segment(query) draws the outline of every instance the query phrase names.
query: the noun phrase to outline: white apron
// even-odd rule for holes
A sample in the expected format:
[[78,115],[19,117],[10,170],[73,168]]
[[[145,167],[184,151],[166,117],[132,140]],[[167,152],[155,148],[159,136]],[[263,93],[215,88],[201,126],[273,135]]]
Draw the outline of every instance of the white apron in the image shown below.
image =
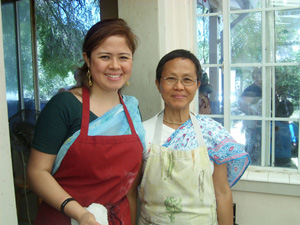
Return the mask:
[[163,120],[163,112],[158,116],[155,128],[155,132],[153,142],[142,180],[139,193],[139,197],[141,201],[141,210],[138,225],[165,225],[169,224],[182,225],[217,225],[216,203],[210,162],[208,154],[200,128],[198,121],[194,115],[190,114],[198,139],[199,147],[195,149],[187,151],[175,150],[160,146]]

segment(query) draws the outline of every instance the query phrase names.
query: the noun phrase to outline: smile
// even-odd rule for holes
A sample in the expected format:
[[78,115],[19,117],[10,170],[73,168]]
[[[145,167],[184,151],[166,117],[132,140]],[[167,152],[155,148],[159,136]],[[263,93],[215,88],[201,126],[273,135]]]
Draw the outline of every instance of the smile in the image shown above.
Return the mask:
[[104,74],[108,77],[113,78],[118,78],[122,76],[121,74],[116,75],[108,74]]
[[177,99],[181,99],[186,97],[183,95],[173,95],[173,98]]

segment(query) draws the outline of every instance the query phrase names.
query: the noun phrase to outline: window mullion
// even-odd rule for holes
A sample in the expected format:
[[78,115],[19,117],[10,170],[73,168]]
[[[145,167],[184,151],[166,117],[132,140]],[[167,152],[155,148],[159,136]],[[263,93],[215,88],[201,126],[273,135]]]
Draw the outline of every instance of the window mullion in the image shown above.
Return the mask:
[[223,3],[223,47],[224,45],[223,52],[223,60],[224,58],[223,64],[224,84],[224,126],[229,132],[230,130],[231,113],[230,100],[230,78],[231,80],[230,73],[230,64],[231,60],[230,47],[230,4],[229,0],[224,0]]
[[34,91],[34,95],[35,109],[37,110],[41,110],[39,91],[39,87],[38,70],[37,44],[36,25],[35,6],[35,2],[34,0],[30,0],[30,4],[31,24],[31,33],[32,59],[33,77]]
[[270,158],[265,156],[266,152],[269,152],[268,148],[269,144],[266,140],[270,140],[269,130],[271,130],[267,128],[271,128],[267,124],[266,119],[265,121],[266,111],[266,84],[267,86],[266,79],[266,72],[265,68],[266,58],[266,51],[269,51],[266,47],[266,22],[265,5],[265,1],[262,1],[262,9],[261,13],[262,13],[261,17],[262,21],[261,20],[262,30],[262,66],[263,64],[262,71],[262,117],[261,126],[262,124],[261,131],[261,166],[265,166],[266,164],[266,158]]
[[17,64],[17,68],[18,86],[18,93],[19,97],[20,109],[21,110],[25,108],[24,97],[23,83],[23,79],[21,63],[21,47],[20,28],[19,13],[18,2],[14,2],[15,18],[15,22],[16,40],[16,46]]

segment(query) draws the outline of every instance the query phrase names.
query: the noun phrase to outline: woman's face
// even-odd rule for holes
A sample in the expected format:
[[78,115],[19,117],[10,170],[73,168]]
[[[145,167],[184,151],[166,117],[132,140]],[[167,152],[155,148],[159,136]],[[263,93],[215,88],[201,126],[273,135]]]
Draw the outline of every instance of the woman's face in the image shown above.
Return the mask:
[[121,36],[110,36],[99,46],[91,52],[90,60],[85,53],[83,54],[85,61],[90,69],[93,84],[92,89],[99,88],[105,91],[116,91],[120,89],[129,79],[131,75],[132,71],[132,52],[128,46],[125,38]]
[[[165,103],[165,108],[169,108],[173,110],[189,110],[189,103],[193,100],[197,90],[200,85],[200,82],[195,82],[189,86],[184,86],[180,80],[175,84],[168,84],[167,81],[161,78],[160,83],[156,80],[156,84],[159,91]],[[189,59],[179,58],[175,58],[175,59],[168,61],[164,66],[161,76],[164,77],[168,77],[170,76],[180,78],[188,78],[193,80],[197,80],[196,69],[194,63]]]

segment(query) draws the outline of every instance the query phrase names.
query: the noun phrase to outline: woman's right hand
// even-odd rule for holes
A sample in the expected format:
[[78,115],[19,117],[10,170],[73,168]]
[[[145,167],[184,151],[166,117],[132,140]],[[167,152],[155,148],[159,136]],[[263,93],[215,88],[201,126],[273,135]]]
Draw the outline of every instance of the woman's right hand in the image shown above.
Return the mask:
[[80,216],[79,220],[77,221],[79,221],[79,225],[102,225],[96,221],[95,216],[91,213],[87,211],[87,212]]

